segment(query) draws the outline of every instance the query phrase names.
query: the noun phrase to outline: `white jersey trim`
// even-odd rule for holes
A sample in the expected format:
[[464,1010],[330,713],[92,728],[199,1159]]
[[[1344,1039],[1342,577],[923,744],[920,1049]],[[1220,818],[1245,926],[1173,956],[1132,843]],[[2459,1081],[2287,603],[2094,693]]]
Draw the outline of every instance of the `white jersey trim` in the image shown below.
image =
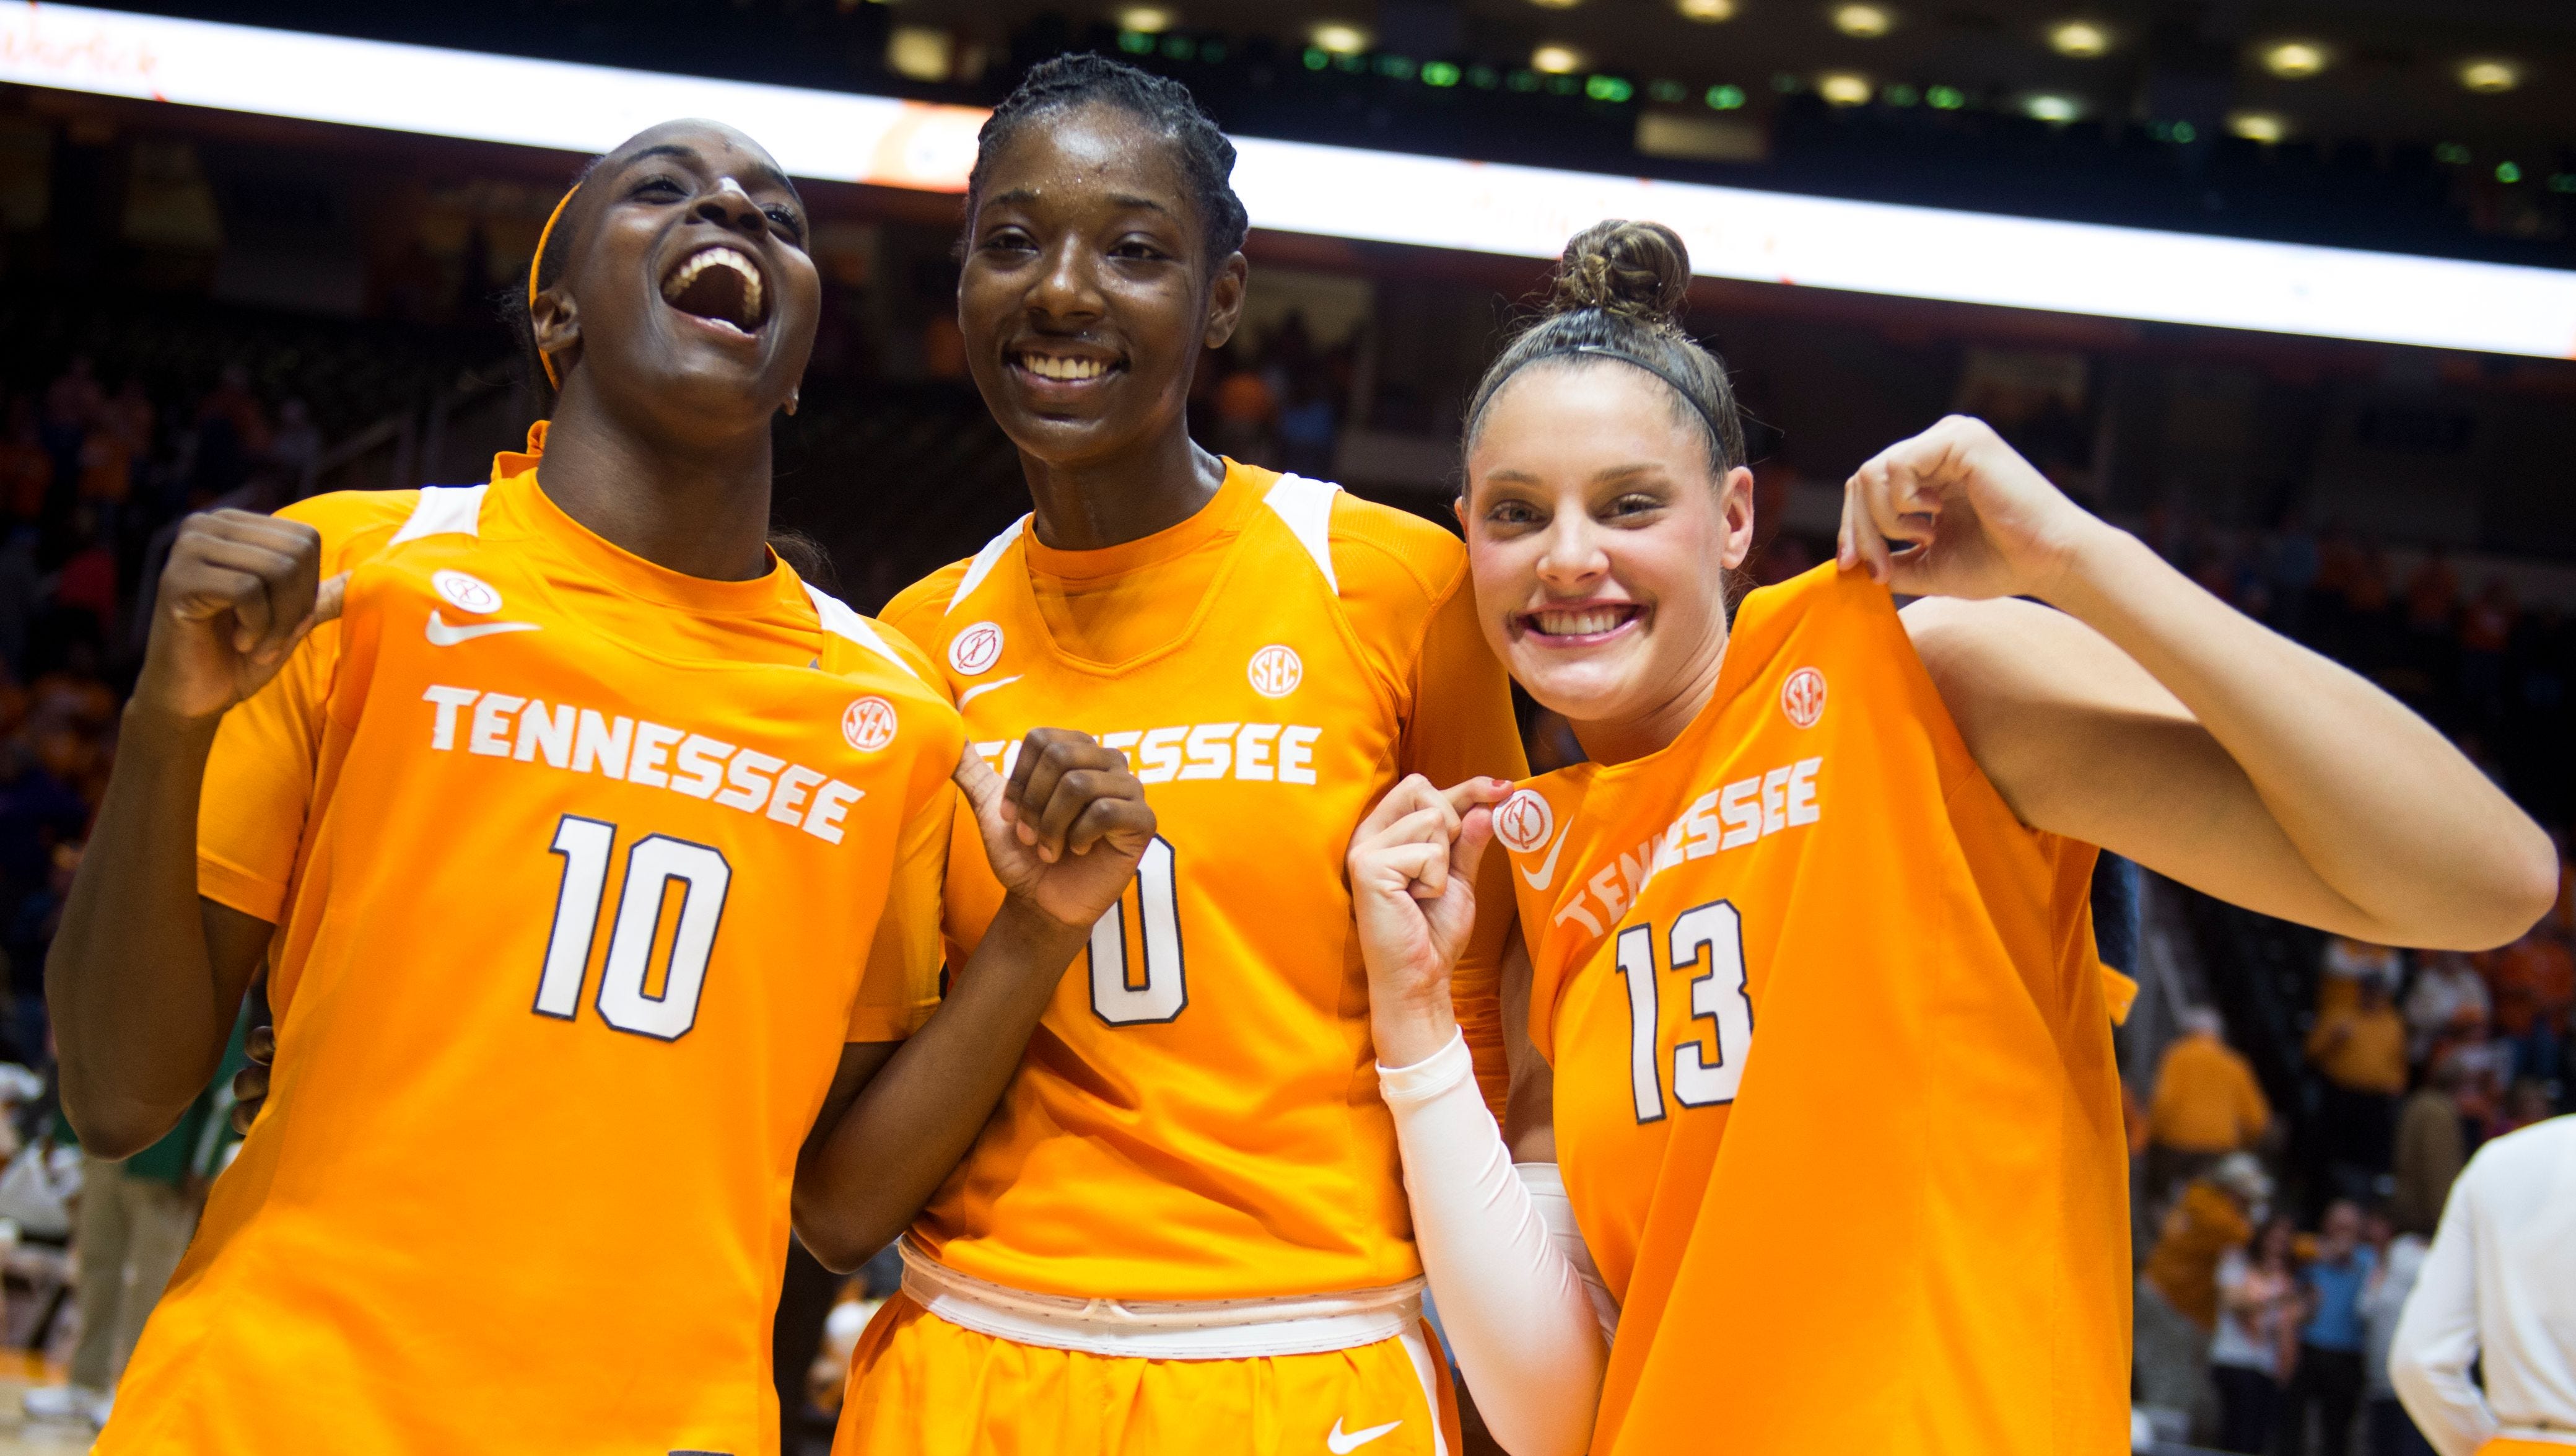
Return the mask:
[[1333,499],[1342,489],[1337,485],[1294,475],[1282,475],[1266,494],[1266,503],[1278,515],[1315,562],[1329,584],[1338,595],[1338,582],[1331,555],[1329,530]]
[[1001,557],[1026,529],[1030,516],[1024,515],[985,545],[973,559],[951,599],[947,610],[952,611],[978,588],[998,563]]
[[859,614],[838,599],[823,592],[809,583],[805,583],[805,589],[817,610],[822,626],[829,632],[877,652],[910,675],[919,678],[920,674]]
[[431,535],[458,533],[479,536],[479,512],[489,484],[462,487],[422,487],[414,509],[403,525],[388,541],[388,547]]
[[933,1315],[962,1328],[1032,1346],[1147,1359],[1236,1359],[1317,1353],[1361,1347],[1419,1331],[1422,1279],[1384,1288],[1288,1297],[1198,1301],[1127,1302],[1032,1293],[974,1278],[943,1266],[907,1235],[900,1240],[904,1292]]

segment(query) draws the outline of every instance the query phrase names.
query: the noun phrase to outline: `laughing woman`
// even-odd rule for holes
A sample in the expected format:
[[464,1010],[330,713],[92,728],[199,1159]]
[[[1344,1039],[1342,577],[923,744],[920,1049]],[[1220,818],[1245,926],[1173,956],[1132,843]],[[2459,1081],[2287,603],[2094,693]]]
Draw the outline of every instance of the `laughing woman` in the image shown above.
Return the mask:
[[[2512,939],[2552,903],[2556,868],[2549,840],[2436,732],[2365,681],[2237,614],[2065,497],[1978,421],[1952,418],[1870,460],[1847,486],[1839,562],[1733,602],[1726,581],[1753,539],[1751,479],[1723,366],[1676,326],[1690,271],[1678,237],[1654,224],[1604,223],[1567,246],[1553,309],[1494,364],[1469,409],[1464,516],[1483,630],[1533,697],[1568,718],[1592,761],[1501,791],[1407,781],[1371,817],[1350,852],[1386,1101],[1396,1110],[1418,1240],[1465,1377],[1498,1437],[1518,1456],[1594,1451],[2049,1453],[2125,1450],[2128,1365],[2126,1165],[2104,980],[2092,951],[2086,892],[2097,844],[2238,905],[2381,943],[2472,948]],[[1544,1058],[1522,1080],[1553,1093],[1553,1126],[1514,1129],[1514,1158],[1467,1082],[1443,984],[1489,837],[1513,863],[1534,969],[1524,1028]]]
[[[266,964],[278,1038],[273,1088],[132,1360],[101,1453],[773,1451],[778,1446],[767,1340],[799,1169],[868,1183],[881,1218],[908,1218],[979,1127],[1049,989],[1152,838],[1152,819],[1118,757],[1073,734],[1033,736],[1007,790],[974,760],[927,662],[801,579],[768,549],[771,417],[794,400],[818,313],[802,203],[764,151],[729,127],[680,121],[645,131],[597,163],[550,224],[529,278],[529,338],[561,392],[551,419],[481,487],[322,496],[275,518],[228,511],[190,518],[171,554],[108,794],[48,966],[68,1113],[87,1147],[118,1157],[161,1137],[208,1080],[253,971]],[[956,772],[968,791],[1002,899],[992,930],[936,1015],[938,884]]]

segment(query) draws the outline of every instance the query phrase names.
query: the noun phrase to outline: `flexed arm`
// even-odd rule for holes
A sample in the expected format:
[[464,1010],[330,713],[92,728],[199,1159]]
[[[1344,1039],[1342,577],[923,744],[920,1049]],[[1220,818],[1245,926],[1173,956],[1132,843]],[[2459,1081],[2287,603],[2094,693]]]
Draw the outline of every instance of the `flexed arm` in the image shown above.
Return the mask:
[[1902,592],[1970,600],[1924,600],[1905,609],[1911,635],[1978,763],[2025,823],[2100,845],[2221,898],[2284,918],[2386,944],[2473,950],[2516,938],[2546,911],[2556,894],[2556,856],[2545,834],[2431,726],[2360,676],[2246,618],[2167,565],[2141,542],[2076,506],[1980,421],[1955,416],[1873,458],[1847,484],[1839,559]]
[[269,943],[270,924],[198,897],[195,829],[207,760],[224,714],[271,679],[314,626],[338,616],[346,578],[319,581],[320,538],[310,525],[228,509],[191,517],[183,524],[161,579],[143,668],[123,717],[115,768],[46,966],[46,986],[60,1058],[65,1112],[85,1145],[104,1157],[125,1157],[146,1147],[171,1128],[216,1072],[245,989]]
[[1077,732],[1041,728],[1028,735],[1007,785],[967,746],[955,778],[977,818],[989,859],[1006,892],[1002,907],[926,1026],[905,1041],[850,1044],[796,1172],[792,1212],[799,1237],[827,1268],[852,1269],[882,1248],[911,1221],[969,1149],[998,1102],[1067,966],[1134,875],[1137,862],[1153,837],[1156,821],[1124,756]]

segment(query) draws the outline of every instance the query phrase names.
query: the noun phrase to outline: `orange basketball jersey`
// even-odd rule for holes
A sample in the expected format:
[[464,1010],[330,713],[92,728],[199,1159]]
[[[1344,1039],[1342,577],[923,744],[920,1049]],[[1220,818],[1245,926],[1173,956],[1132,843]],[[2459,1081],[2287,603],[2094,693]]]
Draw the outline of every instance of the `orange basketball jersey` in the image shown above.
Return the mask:
[[942,690],[863,619],[778,566],[762,580],[713,583],[661,570],[588,533],[544,497],[529,458],[504,455],[489,487],[323,497],[291,511],[324,529],[330,569],[354,565],[344,618],[309,641],[279,680],[226,718],[201,811],[201,887],[209,897],[278,924],[268,972],[279,1037],[272,1093],[135,1355],[100,1452],[759,1453],[778,1449],[768,1332],[787,1245],[793,1165],[848,1040],[904,1037],[936,1002],[936,935],[880,933],[880,919],[931,926],[962,729]]
[[[950,1268],[997,1284],[1048,1294],[1151,1300],[1247,1298],[1383,1287],[1418,1275],[1390,1117],[1379,1098],[1343,862],[1356,823],[1401,774],[1420,770],[1439,782],[1524,773],[1503,676],[1474,624],[1462,546],[1440,528],[1311,481],[1233,464],[1215,500],[1179,526],[1105,551],[1052,551],[1021,525],[897,597],[886,616],[939,660],[977,746],[1000,766],[1029,727],[1077,727],[1128,753],[1161,825],[1133,886],[1066,975],[993,1122],[916,1226],[913,1236]],[[1461,1014],[1499,1091],[1501,1067],[1495,966],[1511,908],[1496,861],[1475,945],[1459,975]],[[960,819],[945,901],[953,965],[963,960],[998,906],[1001,891]]]
[[1650,757],[1609,767],[1582,764],[1532,781],[1496,811],[1533,950],[1532,1038],[1555,1068],[1555,1120],[1563,1177],[1586,1240],[1623,1309],[1593,1447],[1600,1452],[2073,1454],[2125,1450],[2129,1335],[2125,1146],[2102,977],[2092,947],[2088,891],[2093,849],[2022,827],[1967,753],[1884,588],[1828,565],[1743,602],[1713,700],[1675,742]]

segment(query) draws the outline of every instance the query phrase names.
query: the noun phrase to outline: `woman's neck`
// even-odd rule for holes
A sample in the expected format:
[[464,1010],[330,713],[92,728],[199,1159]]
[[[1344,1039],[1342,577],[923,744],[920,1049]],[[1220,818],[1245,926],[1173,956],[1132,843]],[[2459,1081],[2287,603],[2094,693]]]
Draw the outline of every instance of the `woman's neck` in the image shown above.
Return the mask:
[[713,580],[750,580],[771,571],[766,545],[772,489],[771,437],[765,421],[759,429],[718,441],[684,441],[652,428],[653,421],[620,421],[594,396],[568,388],[548,429],[538,484],[555,504],[584,527],[622,549],[676,573]]
[[1712,642],[1696,650],[1686,669],[1672,676],[1677,688],[1639,711],[1618,718],[1585,721],[1569,718],[1569,725],[1590,761],[1606,765],[1632,761],[1660,751],[1677,740],[1704,711],[1717,690],[1728,644],[1728,634],[1721,628]]
[[1048,547],[1064,550],[1096,550],[1143,538],[1186,521],[1214,499],[1225,478],[1224,461],[1194,445],[1183,428],[1176,427],[1135,451],[1078,463],[1049,463],[1022,450],[1021,459],[1034,506],[1034,526],[1039,540]]

